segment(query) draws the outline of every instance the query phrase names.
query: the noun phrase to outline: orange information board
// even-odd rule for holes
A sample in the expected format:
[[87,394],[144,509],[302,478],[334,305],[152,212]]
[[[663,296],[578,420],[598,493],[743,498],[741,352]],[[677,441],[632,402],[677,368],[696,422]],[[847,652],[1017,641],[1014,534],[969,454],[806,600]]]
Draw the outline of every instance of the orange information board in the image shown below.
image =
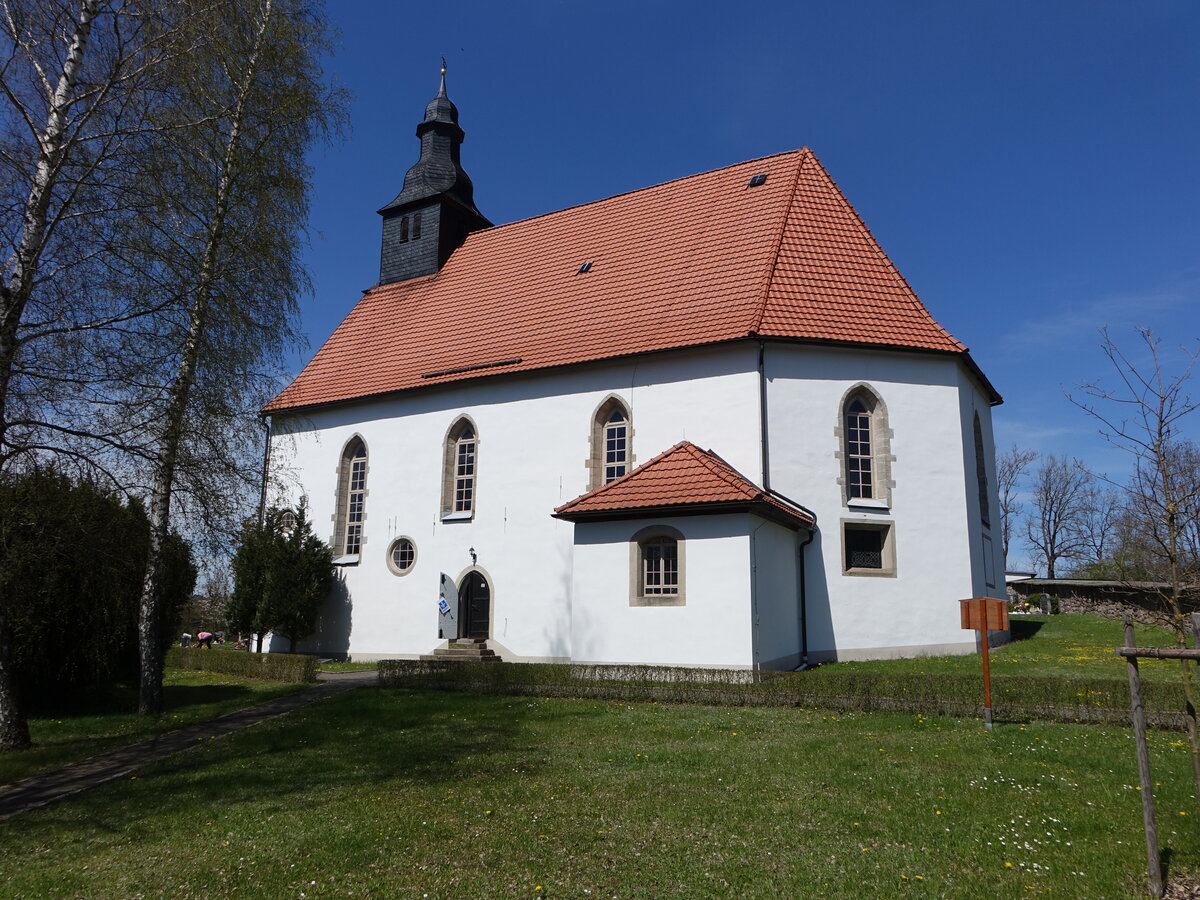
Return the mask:
[[1004,631],[1009,630],[1007,603],[1004,599],[985,597],[976,597],[960,601],[961,628],[969,630]]

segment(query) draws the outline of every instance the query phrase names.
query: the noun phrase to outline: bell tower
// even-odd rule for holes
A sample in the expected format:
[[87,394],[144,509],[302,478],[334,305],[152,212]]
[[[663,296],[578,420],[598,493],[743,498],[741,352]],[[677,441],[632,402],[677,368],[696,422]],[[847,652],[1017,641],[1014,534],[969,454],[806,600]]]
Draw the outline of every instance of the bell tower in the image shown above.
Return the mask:
[[420,142],[420,158],[407,172],[400,194],[378,212],[383,218],[383,233],[379,284],[387,284],[437,272],[471,232],[492,225],[474,206],[473,184],[461,166],[460,150],[465,134],[458,122],[458,110],[446,93],[446,70],[444,58],[438,94],[427,105],[423,120],[415,130]]

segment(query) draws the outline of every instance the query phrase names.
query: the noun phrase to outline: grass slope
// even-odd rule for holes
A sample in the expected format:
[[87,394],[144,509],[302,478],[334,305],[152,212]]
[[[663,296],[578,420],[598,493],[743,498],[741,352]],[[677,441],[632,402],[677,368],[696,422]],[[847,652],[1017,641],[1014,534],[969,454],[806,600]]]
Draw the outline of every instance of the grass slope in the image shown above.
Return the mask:
[[119,686],[85,695],[66,704],[55,714],[30,718],[29,725],[34,746],[28,750],[0,753],[0,785],[49,770],[192,723],[203,721],[301,689],[304,685],[267,682],[223,675],[167,669],[164,674],[164,713],[156,719],[136,715],[137,687]]
[[[341,898],[563,897],[582,898],[876,897],[1013,898],[1046,895],[1073,898],[1124,898],[1144,890],[1144,847],[1131,737],[1124,730],[1070,725],[1010,725],[986,734],[977,722],[882,714],[835,715],[796,709],[733,709],[498,697],[378,689],[351,692],[194,750],[62,804],[0,824],[0,860],[5,897]],[[1194,873],[1200,863],[1188,757],[1180,735],[1155,733],[1151,738],[1161,836],[1174,872]]]
[[[1125,661],[1115,655],[1114,648],[1124,644],[1122,623],[1110,618],[1083,614],[1048,616],[1010,616],[1013,641],[989,652],[992,675],[1033,677],[1126,679]],[[895,674],[964,674],[980,672],[980,656],[973,654],[964,656],[922,657],[913,659],[846,662],[816,670],[813,674],[856,671]],[[1176,646],[1175,633],[1167,628],[1136,624],[1135,637],[1139,646]],[[1165,660],[1142,660],[1141,677],[1152,680],[1178,680],[1180,662]]]

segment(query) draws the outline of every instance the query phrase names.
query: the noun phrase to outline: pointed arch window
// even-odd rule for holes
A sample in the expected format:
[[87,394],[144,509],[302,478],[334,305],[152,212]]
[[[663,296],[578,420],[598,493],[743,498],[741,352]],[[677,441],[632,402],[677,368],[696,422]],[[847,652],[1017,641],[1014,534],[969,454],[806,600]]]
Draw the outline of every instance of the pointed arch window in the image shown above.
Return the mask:
[[869,385],[861,384],[851,389],[843,398],[837,430],[840,444],[838,451],[841,463],[841,480],[847,505],[886,507],[891,507],[891,490],[894,484],[891,478],[893,458],[890,453],[891,430],[888,426],[886,406],[879,396]]
[[411,236],[414,241],[421,237],[422,223],[422,217],[420,212],[416,212],[413,217],[412,235]]
[[871,426],[871,413],[861,398],[854,398],[847,407],[845,421],[845,449],[847,480],[847,494],[850,499],[874,498],[874,481]]
[[445,445],[442,512],[444,518],[459,519],[472,517],[475,509],[478,440],[474,424],[468,418],[461,418],[448,432]]
[[361,551],[365,518],[365,506],[368,463],[367,449],[361,438],[356,437],[348,443],[343,451],[339,468],[337,513],[333,545],[339,556],[356,557]]
[[399,242],[407,242],[409,239],[409,220],[407,216],[403,216],[400,220]]
[[978,497],[982,525],[990,528],[989,489],[987,479],[986,466],[982,430],[979,416],[977,411],[974,415],[973,430]]
[[592,444],[590,488],[599,487],[625,475],[632,468],[631,437],[631,416],[629,410],[620,399],[613,397],[600,406],[594,418],[591,437]]

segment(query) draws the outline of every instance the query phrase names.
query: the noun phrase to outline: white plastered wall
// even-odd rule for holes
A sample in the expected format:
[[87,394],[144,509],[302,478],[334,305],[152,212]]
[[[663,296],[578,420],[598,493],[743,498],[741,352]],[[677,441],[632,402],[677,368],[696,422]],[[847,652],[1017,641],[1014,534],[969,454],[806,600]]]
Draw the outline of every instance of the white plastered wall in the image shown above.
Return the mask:
[[[357,434],[367,443],[368,465],[362,552],[357,565],[340,567],[344,588],[335,593],[319,637],[301,645],[301,649],[350,654],[358,658],[417,656],[438,647],[436,606],[441,572],[458,580],[472,565],[471,548],[491,587],[491,645],[507,659],[578,659],[572,644],[571,603],[573,525],[553,518],[552,509],[588,490],[591,420],[598,406],[610,395],[620,396],[631,409],[633,462],[641,464],[684,438],[717,451],[735,467],[757,478],[759,454],[755,348],[741,345],[693,353],[663,354],[620,363],[507,378],[493,378],[308,412],[305,417],[276,417],[272,454],[272,475],[287,487],[275,501],[293,503],[305,494],[316,534],[329,541],[333,533],[338,461],[347,441]],[[478,430],[477,501],[473,520],[441,521],[442,447],[447,431],[460,415],[469,415]],[[416,563],[407,575],[395,576],[386,565],[387,548],[398,535],[412,538],[417,548]]]
[[[964,426],[964,407],[986,406],[978,389],[956,357],[834,347],[770,344],[766,353],[772,487],[817,512],[820,533],[806,552],[807,612],[810,658],[845,659],[973,651],[973,633],[961,631],[957,600],[974,595],[983,575],[976,513],[972,507],[975,484],[970,418]],[[841,404],[848,391],[860,384],[868,385],[886,404],[890,443],[891,506],[882,507],[849,506],[839,483]],[[895,575],[844,575],[842,529],[845,521],[890,523],[895,555]]]
[[[578,663],[638,663],[746,669],[754,664],[754,641],[750,597],[747,587],[751,577],[750,531],[760,520],[747,514],[672,517],[575,524],[573,643]],[[682,606],[631,606],[630,545],[638,531],[657,525],[667,526],[682,534]]]
[[[272,461],[274,476],[288,486],[277,500],[293,502],[307,494],[317,535],[332,536],[338,460],[347,441],[360,434],[369,452],[363,551],[358,565],[341,568],[344,581],[316,638],[301,647],[364,657],[413,657],[438,647],[436,603],[441,572],[458,580],[472,565],[470,548],[492,587],[491,643],[506,659],[682,662],[693,655],[632,657],[625,649],[598,650],[582,620],[595,613],[598,598],[584,599],[582,576],[606,550],[590,549],[582,560],[572,524],[551,518],[552,509],[588,490],[591,418],[607,397],[617,395],[631,408],[633,464],[641,464],[684,438],[712,450],[753,481],[762,479],[756,344],[748,343],[518,377],[492,378],[310,412],[306,418],[277,419]],[[960,631],[956,600],[986,592],[983,535],[978,509],[971,425],[978,410],[986,443],[996,572],[1001,570],[990,409],[977,383],[954,356],[768,343],[766,356],[772,487],[818,513],[818,534],[805,552],[810,659],[972,651],[974,635]],[[799,657],[799,616],[795,577],[796,534],[754,517],[755,546],[742,551],[744,579],[722,582],[757,633],[745,657],[732,630],[705,664],[787,667]],[[891,438],[892,505],[884,510],[847,506],[838,483],[840,402],[859,383],[871,386],[886,404]],[[474,520],[441,521],[442,448],[447,429],[465,413],[478,430],[478,498]],[[842,575],[842,520],[891,522],[897,562],[894,578]],[[384,559],[391,540],[404,534],[417,544],[417,565],[404,577],[391,574]],[[609,559],[627,604],[628,556]],[[672,612],[665,607],[638,621]]]

